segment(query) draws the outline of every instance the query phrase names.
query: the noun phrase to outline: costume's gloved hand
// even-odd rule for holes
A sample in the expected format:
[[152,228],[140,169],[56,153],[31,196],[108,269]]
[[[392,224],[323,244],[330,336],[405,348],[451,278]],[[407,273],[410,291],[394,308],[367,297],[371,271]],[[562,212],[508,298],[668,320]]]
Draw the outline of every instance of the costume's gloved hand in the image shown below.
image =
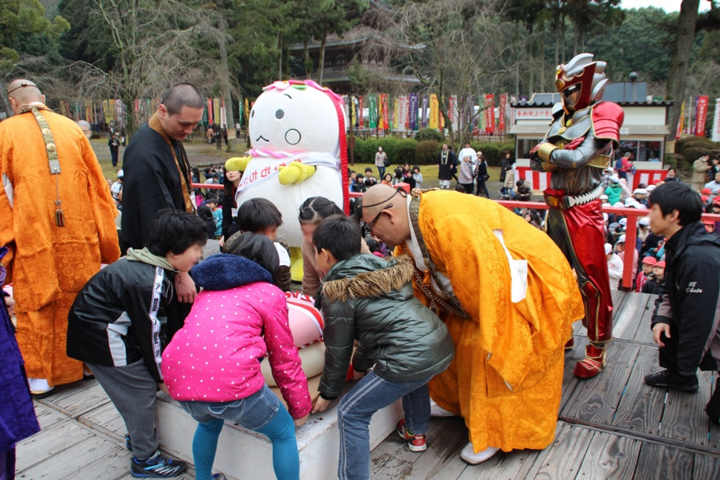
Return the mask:
[[238,171],[243,172],[246,170],[247,166],[250,161],[252,157],[248,156],[243,157],[233,157],[228,159],[225,164],[225,171]]
[[316,167],[307,165],[297,161],[293,161],[288,166],[279,166],[279,180],[282,185],[287,185],[300,183],[313,175],[316,171]]

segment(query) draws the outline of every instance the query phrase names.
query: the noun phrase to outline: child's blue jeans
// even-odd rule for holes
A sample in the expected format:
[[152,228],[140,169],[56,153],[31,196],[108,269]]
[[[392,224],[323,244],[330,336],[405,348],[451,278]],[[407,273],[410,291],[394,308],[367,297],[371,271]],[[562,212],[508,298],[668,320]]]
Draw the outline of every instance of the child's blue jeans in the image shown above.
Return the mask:
[[297,480],[299,476],[299,457],[294,422],[278,398],[265,384],[262,389],[250,396],[233,402],[180,402],[183,408],[199,423],[193,441],[193,454],[197,480],[211,480],[211,472],[220,433],[226,420],[239,424],[248,429],[256,431],[268,437],[273,444],[273,465],[276,477],[281,480]]
[[432,376],[420,380],[408,382],[394,382],[385,380],[371,372],[366,376],[342,398],[338,410],[338,422],[340,437],[338,476],[341,480],[370,480],[370,453],[369,424],[374,413],[402,398],[406,424],[406,428],[415,435],[425,434],[430,418],[430,402],[428,384]]

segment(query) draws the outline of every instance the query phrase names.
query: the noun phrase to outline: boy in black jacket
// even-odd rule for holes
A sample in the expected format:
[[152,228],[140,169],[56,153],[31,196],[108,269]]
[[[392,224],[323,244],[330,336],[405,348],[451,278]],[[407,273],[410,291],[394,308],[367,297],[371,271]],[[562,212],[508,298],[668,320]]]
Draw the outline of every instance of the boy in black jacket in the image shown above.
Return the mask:
[[[651,193],[650,227],[654,234],[666,236],[666,266],[665,271],[667,294],[658,297],[652,323],[654,342],[659,345],[659,364],[667,370],[646,376],[644,381],[650,386],[674,388],[689,392],[698,391],[697,368],[704,370],[718,370],[720,365],[720,237],[716,234],[708,234],[700,220],[702,212],[702,203],[699,195],[684,184],[676,182],[663,184]],[[707,414],[715,424],[720,423],[720,388],[716,387],[715,391],[706,407]]]
[[141,250],[128,249],[127,256],[108,266],[92,277],[78,295],[70,311],[67,338],[67,355],[87,364],[123,418],[129,434],[126,438],[127,445],[134,453],[131,463],[131,474],[136,477],[166,478],[179,475],[186,470],[186,463],[164,457],[158,449],[159,444],[154,425],[156,393],[158,389],[167,392],[161,373],[161,358],[163,346],[161,324],[167,305],[173,294],[173,281],[176,273],[189,271],[200,258],[208,236],[204,222],[197,215],[176,211],[168,211],[159,215],[154,222],[146,247]]

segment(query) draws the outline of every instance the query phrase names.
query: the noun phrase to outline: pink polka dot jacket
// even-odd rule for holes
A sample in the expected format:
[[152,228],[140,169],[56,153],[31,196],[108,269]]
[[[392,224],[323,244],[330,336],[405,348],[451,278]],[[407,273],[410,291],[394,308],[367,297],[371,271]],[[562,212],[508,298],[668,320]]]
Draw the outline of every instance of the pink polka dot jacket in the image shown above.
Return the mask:
[[229,402],[248,397],[262,388],[264,381],[261,371],[260,359],[267,356],[275,379],[288,406],[292,418],[300,418],[308,414],[312,406],[307,383],[288,323],[288,309],[284,293],[272,283],[268,272],[252,261],[235,255],[219,254],[211,256],[192,270],[192,275],[197,284],[204,288],[197,297],[182,329],[176,333],[163,353],[162,368],[163,378],[173,399],[180,401]]

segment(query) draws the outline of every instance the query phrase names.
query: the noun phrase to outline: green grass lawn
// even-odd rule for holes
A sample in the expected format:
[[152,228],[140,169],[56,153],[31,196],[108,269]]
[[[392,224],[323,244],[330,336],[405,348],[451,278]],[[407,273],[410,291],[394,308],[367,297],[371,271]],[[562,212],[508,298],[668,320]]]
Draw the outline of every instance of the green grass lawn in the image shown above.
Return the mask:
[[[226,159],[242,153],[227,153],[225,149],[217,150],[216,146],[207,144],[198,140],[190,142],[185,142],[185,148],[191,163],[195,165],[204,165],[212,163],[223,164]],[[107,142],[107,138],[91,139],[91,144],[101,166],[105,177],[114,181],[121,166],[125,147],[120,147],[118,167],[112,167],[110,151]],[[423,188],[431,188],[439,186],[437,165],[421,165],[420,170],[424,177]],[[492,197],[499,187],[500,167],[487,167],[490,178],[488,187]],[[377,178],[378,172],[374,164],[365,164],[357,163],[349,168],[363,175],[366,168],[371,168]],[[393,173],[394,169],[402,165],[392,165],[386,169],[386,173]],[[244,148],[244,142],[240,145]]]

